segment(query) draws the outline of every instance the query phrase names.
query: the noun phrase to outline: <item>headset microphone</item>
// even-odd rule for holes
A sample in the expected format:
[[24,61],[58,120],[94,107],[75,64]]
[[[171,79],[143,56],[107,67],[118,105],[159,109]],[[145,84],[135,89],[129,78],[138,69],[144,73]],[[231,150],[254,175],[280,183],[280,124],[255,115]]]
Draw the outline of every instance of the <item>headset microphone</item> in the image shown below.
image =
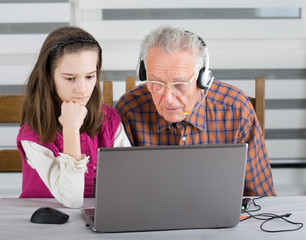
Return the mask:
[[188,112],[183,112],[181,115],[181,117],[184,117],[188,115],[188,113],[189,115],[191,111],[186,111]]
[[206,89],[205,87],[205,94],[201,102],[195,106],[192,110],[185,112],[184,112],[179,116],[184,117],[186,116],[192,112],[202,104],[206,98],[208,93],[208,91],[214,79],[214,76],[211,76],[210,82],[208,84]]

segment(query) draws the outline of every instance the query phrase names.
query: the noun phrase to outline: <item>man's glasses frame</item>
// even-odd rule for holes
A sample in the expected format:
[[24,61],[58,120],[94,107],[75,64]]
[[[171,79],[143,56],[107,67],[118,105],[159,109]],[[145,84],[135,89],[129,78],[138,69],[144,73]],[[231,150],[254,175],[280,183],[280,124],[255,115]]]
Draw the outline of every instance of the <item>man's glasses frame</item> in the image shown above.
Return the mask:
[[189,81],[179,82],[175,82],[167,84],[166,84],[163,82],[152,80],[150,80],[147,78],[146,82],[148,90],[152,93],[155,94],[160,95],[164,94],[166,88],[169,88],[173,95],[178,96],[182,96],[186,94],[189,91],[191,83],[192,83],[195,78],[196,74],[197,73],[194,73]]

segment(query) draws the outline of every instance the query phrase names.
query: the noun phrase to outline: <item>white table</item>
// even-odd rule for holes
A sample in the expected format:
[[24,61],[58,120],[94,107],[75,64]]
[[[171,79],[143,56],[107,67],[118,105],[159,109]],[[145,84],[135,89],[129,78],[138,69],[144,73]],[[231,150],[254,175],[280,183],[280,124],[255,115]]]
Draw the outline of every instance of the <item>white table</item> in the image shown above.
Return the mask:
[[[173,239],[177,240],[182,239],[212,239],[216,240],[221,239],[246,239],[250,240],[254,239],[258,240],[265,239],[290,240],[301,239],[306,239],[306,226],[297,231],[281,233],[268,233],[264,232],[259,228],[261,221],[252,219],[239,223],[236,227],[227,229],[210,229],[188,230],[165,231],[145,232],[121,233],[104,234],[102,233],[93,233],[90,229],[86,228],[80,209],[69,209],[64,207],[54,199],[22,199],[2,198],[0,201],[0,239],[23,239],[27,240],[62,239],[81,239],[85,240],[90,239],[114,239],[118,240],[123,239],[127,240],[130,239],[147,239],[154,240]],[[262,207],[261,212],[269,212],[279,214],[292,213],[289,220],[306,224],[306,196],[300,196],[296,197],[271,197],[263,198],[257,201]],[[40,207],[49,207],[56,208],[70,215],[69,221],[63,225],[41,224],[35,224],[30,222],[30,218],[33,212]],[[276,221],[270,224],[271,227],[293,227],[276,220]],[[88,207],[93,206],[94,199],[85,199],[84,207]]]

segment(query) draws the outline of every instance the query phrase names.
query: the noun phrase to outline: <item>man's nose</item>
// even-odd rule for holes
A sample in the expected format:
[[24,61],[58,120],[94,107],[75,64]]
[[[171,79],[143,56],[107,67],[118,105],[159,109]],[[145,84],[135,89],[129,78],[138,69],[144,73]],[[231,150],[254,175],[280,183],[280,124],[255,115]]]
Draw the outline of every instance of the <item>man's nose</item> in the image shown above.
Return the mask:
[[165,91],[164,92],[163,97],[166,102],[171,103],[174,99],[176,96],[174,95],[169,87],[165,87]]

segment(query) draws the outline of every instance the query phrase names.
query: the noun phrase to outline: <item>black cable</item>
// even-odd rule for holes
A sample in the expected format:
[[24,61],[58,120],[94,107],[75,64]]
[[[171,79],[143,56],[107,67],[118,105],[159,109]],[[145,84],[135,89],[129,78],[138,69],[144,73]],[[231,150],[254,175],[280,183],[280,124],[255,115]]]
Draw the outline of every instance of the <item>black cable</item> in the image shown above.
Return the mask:
[[[285,218],[292,216],[291,215],[291,213],[287,214],[281,215],[275,215],[275,216],[270,218],[270,219],[265,220],[260,226],[260,229],[266,232],[273,233],[284,232],[295,231],[301,229],[303,227],[303,223],[293,222]],[[287,229],[276,230],[272,230],[264,229],[263,225],[268,222],[275,219],[281,219],[289,223],[290,224],[298,226],[297,228]]]
[[252,203],[255,208],[256,206],[256,209],[248,210],[246,211],[251,212],[255,212],[261,210],[261,206],[256,203],[255,204],[255,200],[261,199],[262,198],[266,196],[258,196],[260,197],[252,198]]
[[[241,222],[246,220],[252,218],[259,220],[263,220],[263,221],[260,226],[260,229],[265,232],[273,233],[286,232],[291,231],[295,231],[300,229],[303,227],[303,223],[295,222],[285,219],[291,216],[291,213],[287,213],[285,214],[279,215],[272,213],[262,213],[253,215],[251,212],[259,211],[261,208],[261,206],[256,203],[254,201],[263,197],[258,197],[252,199],[253,205],[257,208],[254,210],[248,210],[250,211],[243,210],[242,212],[247,214],[250,215],[245,218],[240,220]],[[275,219],[280,219],[285,221],[290,224],[299,226],[297,228],[287,229],[275,230],[271,230],[264,228],[264,224],[265,224]]]

